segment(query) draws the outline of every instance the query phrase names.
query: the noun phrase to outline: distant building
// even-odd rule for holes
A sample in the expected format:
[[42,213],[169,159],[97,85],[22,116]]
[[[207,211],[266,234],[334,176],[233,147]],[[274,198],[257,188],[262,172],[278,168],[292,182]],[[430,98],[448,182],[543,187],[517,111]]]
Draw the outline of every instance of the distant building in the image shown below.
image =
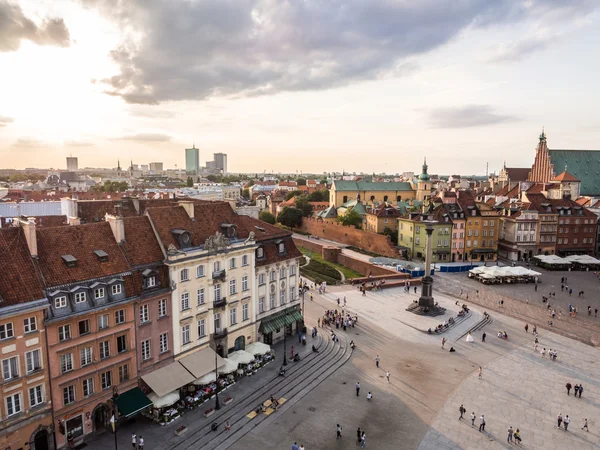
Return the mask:
[[224,176],[227,172],[227,154],[223,153],[215,153],[214,156],[215,169],[222,171],[222,173]]
[[76,157],[68,157],[66,158],[67,166],[67,170],[70,171],[74,171],[78,170],[78,158]]
[[[157,172],[162,172],[163,170],[163,163],[161,162],[151,162],[150,165],[150,171]],[[186,170],[187,168],[187,149],[186,151]]]
[[194,146],[189,149],[185,149],[186,171],[187,174],[191,174],[195,175],[199,173],[200,164],[199,163],[199,150]]

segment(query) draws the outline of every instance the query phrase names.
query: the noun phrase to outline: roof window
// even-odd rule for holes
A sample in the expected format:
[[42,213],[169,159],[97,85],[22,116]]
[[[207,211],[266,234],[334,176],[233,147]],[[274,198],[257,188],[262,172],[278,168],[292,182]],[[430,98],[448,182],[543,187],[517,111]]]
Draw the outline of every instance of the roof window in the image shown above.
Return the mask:
[[94,254],[98,257],[99,261],[104,262],[108,261],[108,254],[103,250],[94,250]]
[[63,256],[61,257],[63,261],[67,266],[68,267],[75,267],[77,262],[77,260],[73,255],[69,254],[65,255],[61,255]]

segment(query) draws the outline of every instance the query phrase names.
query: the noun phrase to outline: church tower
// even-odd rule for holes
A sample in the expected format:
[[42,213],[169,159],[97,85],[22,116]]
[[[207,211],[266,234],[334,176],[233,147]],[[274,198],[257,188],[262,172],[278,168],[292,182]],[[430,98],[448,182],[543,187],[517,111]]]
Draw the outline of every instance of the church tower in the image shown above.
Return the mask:
[[431,196],[431,183],[429,174],[427,173],[428,167],[425,157],[424,162],[422,169],[422,173],[419,175],[418,180],[416,196],[416,200],[423,201]]
[[535,160],[531,170],[528,175],[527,180],[540,183],[549,183],[554,177],[554,169],[547,145],[547,139],[544,130],[542,130],[536,150]]

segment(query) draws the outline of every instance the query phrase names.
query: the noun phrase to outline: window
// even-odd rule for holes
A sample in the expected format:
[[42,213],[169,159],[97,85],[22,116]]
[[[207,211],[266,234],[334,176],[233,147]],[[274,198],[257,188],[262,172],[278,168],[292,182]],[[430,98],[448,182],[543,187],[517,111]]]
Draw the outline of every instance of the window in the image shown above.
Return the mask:
[[101,330],[109,327],[109,318],[108,314],[104,314],[106,315],[102,315],[98,316],[98,329]]
[[75,294],[75,303],[82,303],[86,301],[86,293],[84,292],[79,292]]
[[142,341],[142,347],[141,352],[143,362],[144,361],[149,360],[151,356],[150,339]]
[[70,325],[65,325],[63,326],[59,326],[58,329],[59,341],[63,341],[67,340],[71,338],[71,330]]
[[0,340],[3,340],[8,339],[13,337],[14,335],[13,323],[12,324],[11,322],[0,325]]
[[111,286],[111,291],[112,295],[117,295],[122,293],[122,285],[120,284],[115,284]]
[[150,321],[150,309],[148,305],[143,305],[141,306],[140,307],[140,323],[145,323]]
[[478,240],[474,240],[474,244],[473,245],[474,247],[478,247]]
[[105,359],[109,357],[110,355],[110,348],[109,341],[102,341],[104,342],[100,342],[100,359]]
[[266,281],[266,278],[264,273],[260,273],[262,274],[259,274],[259,285],[264,285]]
[[438,242],[437,246],[440,247],[442,246],[442,240],[440,240],[442,239],[438,240]]
[[218,314],[214,314],[214,327],[215,331],[220,331],[221,329],[221,321],[220,314],[216,313]]
[[88,397],[94,393],[94,385],[93,378],[90,378],[83,380],[82,384],[83,388],[83,393],[84,397]]
[[494,230],[489,230],[489,236],[492,237],[494,236]]
[[126,351],[127,349],[127,337],[126,335],[122,335],[117,337],[117,349],[118,353],[121,353]]
[[205,276],[205,269],[204,265],[198,265],[196,269],[196,274],[197,278],[200,278]]
[[259,300],[259,314],[264,312],[264,297],[260,297]]
[[17,394],[8,395],[6,398],[6,406],[7,416],[11,416],[20,413],[22,410],[21,397],[21,393],[15,393]]
[[189,293],[185,292],[181,294],[181,311],[184,311],[190,308],[189,305]]
[[280,254],[284,254],[286,250],[285,248],[285,244],[283,243],[279,243],[278,246],[278,253]]
[[249,309],[248,304],[244,304],[242,307],[242,320],[245,321],[249,319],[249,315],[248,311]]
[[36,319],[36,317],[32,317],[24,319],[24,333],[29,333],[37,330]]
[[286,277],[286,270],[283,266],[281,269],[280,267],[280,279],[282,279]]
[[242,279],[242,291],[248,291],[248,276],[243,276]]
[[490,220],[489,222],[489,226],[494,226],[494,220]]
[[290,295],[290,301],[294,301],[295,299],[295,293],[296,289],[293,285],[289,290]]
[[236,324],[237,322],[237,308],[233,308],[229,310],[230,316],[230,326],[232,326]]
[[202,319],[198,321],[198,337],[199,339],[205,337],[206,335],[206,330],[205,323],[206,325],[205,319]]
[[155,276],[149,276],[146,280],[146,287],[149,288],[155,287],[157,285]]
[[214,261],[213,267],[213,271],[216,272],[220,272],[220,261],[216,261],[215,263]]
[[66,296],[62,296],[60,297],[56,297],[54,300],[54,304],[55,308],[62,308],[67,306],[67,298]]
[[92,363],[92,347],[86,347],[88,348],[81,349],[80,352],[80,356],[81,366],[83,367],[88,365]]
[[112,385],[112,372],[110,371],[106,371],[108,372],[103,372],[101,375],[101,380],[102,390],[107,389],[111,387]]
[[264,248],[260,247],[256,249],[256,258],[259,259],[265,258],[264,257]]
[[86,319],[78,322],[79,334],[80,335],[85,335],[90,333],[90,321]]
[[167,314],[167,300],[165,299],[160,299],[158,303],[158,307],[159,317],[165,317]]
[[63,398],[64,404],[65,406],[74,402],[75,402],[75,392],[74,385],[69,385],[71,386],[64,387],[63,390]]
[[198,306],[205,304],[205,289],[203,288],[197,290],[197,302]]
[[270,295],[270,309],[275,308],[275,295],[276,294],[272,293]]
[[61,366],[61,373],[65,373],[70,371],[73,370],[73,364],[72,355],[71,353],[67,353],[60,356]]
[[221,298],[221,288],[220,284],[217,284],[213,286],[214,296],[214,301],[219,301]]
[[119,310],[115,312],[115,322],[116,324],[120,324],[125,322],[125,310]]
[[182,344],[185,345],[190,343],[190,325],[184,325],[182,328]]
[[297,266],[293,265],[291,266],[290,267],[290,274],[288,275],[293,276],[296,274],[296,267]]
[[35,387],[29,389],[29,391],[30,407],[34,407],[41,404],[44,401],[43,396],[42,385],[40,385]]
[[272,270],[270,273],[270,280],[271,282],[276,281],[276,275],[275,270]]
[[17,355],[13,357],[9,358],[2,361],[3,378],[5,381],[19,376],[19,367]]
[[161,354],[167,352],[169,348],[168,347],[168,333],[161,333],[159,337],[159,344],[160,352]]
[[235,269],[236,267],[236,260],[235,258],[231,258],[230,260],[230,264],[229,265],[230,269]]
[[244,255],[243,257],[242,255],[242,266],[247,266],[248,264],[248,255]]
[[487,220],[483,220],[483,226],[488,226],[488,221]]
[[188,281],[189,279],[189,270],[187,269],[182,269],[180,273],[180,281],[183,282]]
[[94,298],[96,299],[100,299],[105,297],[105,288],[98,288],[94,290]]
[[565,238],[564,240],[564,244],[568,244],[569,242],[568,238]]
[[284,304],[286,299],[286,295],[285,290],[282,289],[280,292],[280,304]]
[[231,280],[230,281],[230,295],[232,295],[236,294],[236,281],[237,280],[233,279]]
[[474,236],[479,236],[479,230],[474,230]]
[[41,369],[42,368],[42,364],[41,351],[38,349],[31,351],[25,353],[26,359],[26,369],[28,374]]
[[121,383],[129,379],[128,366],[129,365],[121,365],[123,366],[119,366],[119,383]]
[[574,238],[573,241],[574,244],[577,244],[578,243],[578,239],[576,238]]
[[562,244],[562,240],[560,237],[558,240],[558,244]]

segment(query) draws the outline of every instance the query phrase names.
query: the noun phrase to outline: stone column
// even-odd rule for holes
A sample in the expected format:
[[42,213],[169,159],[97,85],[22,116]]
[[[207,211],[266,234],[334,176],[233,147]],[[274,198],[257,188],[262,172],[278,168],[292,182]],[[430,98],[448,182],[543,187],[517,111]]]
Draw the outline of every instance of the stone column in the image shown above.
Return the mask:
[[433,221],[427,221],[426,226],[427,240],[425,268],[425,275],[422,279],[421,284],[422,287],[421,292],[421,296],[418,301],[420,307],[427,307],[432,308],[434,305],[434,299],[432,295],[432,291],[433,279],[430,274],[431,270],[432,248],[432,234],[434,230],[433,225],[437,222]]

